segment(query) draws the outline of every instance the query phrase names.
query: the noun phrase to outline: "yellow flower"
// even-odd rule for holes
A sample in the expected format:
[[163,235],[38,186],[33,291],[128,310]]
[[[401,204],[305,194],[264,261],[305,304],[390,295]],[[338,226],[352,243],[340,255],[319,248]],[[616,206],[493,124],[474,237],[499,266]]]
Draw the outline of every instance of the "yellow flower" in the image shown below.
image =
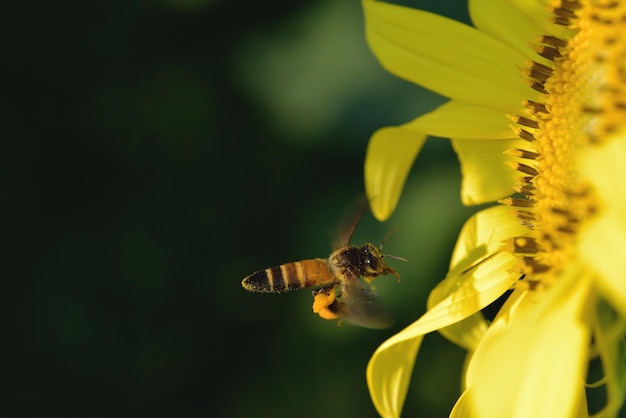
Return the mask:
[[[450,416],[524,417],[617,416],[626,392],[624,332],[626,328],[626,193],[626,133],[626,2],[615,0],[475,0],[468,2],[474,28],[424,11],[368,0],[364,0],[367,40],[382,65],[392,73],[450,98],[446,104],[404,125],[380,129],[371,138],[365,164],[366,188],[374,214],[383,221],[394,210],[411,165],[428,135],[450,138],[460,160],[463,177],[461,196],[464,204],[501,203],[474,215],[462,229],[445,278],[430,294],[425,315],[378,347],[367,368],[368,387],[377,410],[384,417],[400,417],[417,352],[424,334],[435,330],[469,351],[462,386],[463,391]],[[586,391],[603,386],[607,399],[599,410],[588,412]],[[481,310],[512,289],[493,321],[486,321]],[[601,362],[602,379],[586,382],[590,361]]]

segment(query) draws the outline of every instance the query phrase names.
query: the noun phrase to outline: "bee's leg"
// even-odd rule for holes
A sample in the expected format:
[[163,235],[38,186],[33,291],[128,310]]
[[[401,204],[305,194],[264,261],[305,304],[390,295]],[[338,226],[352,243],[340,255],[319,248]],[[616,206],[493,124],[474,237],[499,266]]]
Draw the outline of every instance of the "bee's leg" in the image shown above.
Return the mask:
[[340,302],[336,301],[333,305],[338,305],[336,306],[332,306],[332,305],[327,309],[337,314],[337,328],[341,328],[342,322],[342,309],[341,305],[344,302]]
[[317,314],[324,319],[331,320],[337,319],[340,327],[342,314],[341,309],[341,303],[336,298],[335,287],[333,286],[314,290],[312,293],[314,297],[313,312]]
[[313,309],[313,313],[319,313],[321,310],[326,308],[334,302],[336,298],[334,287],[328,287],[316,289],[311,292],[314,298]]

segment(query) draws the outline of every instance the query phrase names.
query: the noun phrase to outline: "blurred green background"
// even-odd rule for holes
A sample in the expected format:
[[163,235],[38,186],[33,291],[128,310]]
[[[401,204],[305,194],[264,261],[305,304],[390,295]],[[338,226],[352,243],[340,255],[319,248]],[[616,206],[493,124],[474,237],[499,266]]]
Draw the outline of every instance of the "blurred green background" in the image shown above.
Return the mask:
[[[377,128],[405,122],[443,102],[441,98],[383,72],[365,44],[361,3],[326,0],[254,2],[208,0],[94,1],[5,1],[1,15],[5,73],[1,118],[5,257],[4,272],[6,316],[1,372],[9,383],[2,408],[19,416],[376,417],[365,383],[365,367],[376,346],[423,314],[429,289],[445,275],[449,255],[463,221],[475,210],[459,205],[459,166],[447,141],[431,139],[415,165],[396,214],[382,225],[366,214],[352,242],[378,242],[395,226],[399,230],[386,242],[385,251],[408,259],[389,263],[403,275],[400,284],[392,277],[377,280],[377,289],[397,318],[391,330],[374,331],[322,320],[311,312],[312,297],[308,291],[277,295],[248,294],[239,286],[243,277],[261,268],[306,258],[328,256],[332,230],[363,190],[362,167],[368,138]],[[418,358],[404,416],[446,417],[458,394],[463,352],[437,335],[428,335]],[[467,21],[465,6],[457,0],[431,3],[439,12]]]

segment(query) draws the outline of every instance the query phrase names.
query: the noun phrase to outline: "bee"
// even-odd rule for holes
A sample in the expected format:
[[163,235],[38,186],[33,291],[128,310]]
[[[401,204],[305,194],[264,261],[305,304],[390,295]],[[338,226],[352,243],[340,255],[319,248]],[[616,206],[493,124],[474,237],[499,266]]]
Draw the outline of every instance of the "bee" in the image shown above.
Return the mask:
[[328,259],[317,258],[287,263],[258,271],[244,278],[242,282],[243,288],[251,292],[276,293],[313,288],[313,312],[328,320],[336,320],[339,327],[344,318],[349,322],[368,328],[380,329],[389,327],[392,323],[391,317],[380,301],[370,283],[379,276],[394,275],[400,280],[400,274],[384,261],[384,256],[406,261],[402,258],[382,253],[382,248],[387,236],[378,247],[370,243],[359,246],[349,244],[352,236],[365,210],[364,207],[348,227],[343,229]]

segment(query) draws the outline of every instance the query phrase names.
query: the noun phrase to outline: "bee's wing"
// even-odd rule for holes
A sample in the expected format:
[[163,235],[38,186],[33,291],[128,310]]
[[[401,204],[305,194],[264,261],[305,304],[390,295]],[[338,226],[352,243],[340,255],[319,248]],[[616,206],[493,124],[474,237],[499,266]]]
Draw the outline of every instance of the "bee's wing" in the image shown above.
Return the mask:
[[370,285],[365,283],[355,276],[347,274],[342,283],[342,292],[341,296],[342,312],[343,319],[358,326],[375,329],[382,329],[390,327],[393,322],[392,316],[374,290]]
[[368,209],[369,203],[365,195],[363,195],[351,206],[347,216],[345,217],[345,221],[338,226],[333,244],[333,249],[338,249],[349,245],[356,228],[367,209]]

